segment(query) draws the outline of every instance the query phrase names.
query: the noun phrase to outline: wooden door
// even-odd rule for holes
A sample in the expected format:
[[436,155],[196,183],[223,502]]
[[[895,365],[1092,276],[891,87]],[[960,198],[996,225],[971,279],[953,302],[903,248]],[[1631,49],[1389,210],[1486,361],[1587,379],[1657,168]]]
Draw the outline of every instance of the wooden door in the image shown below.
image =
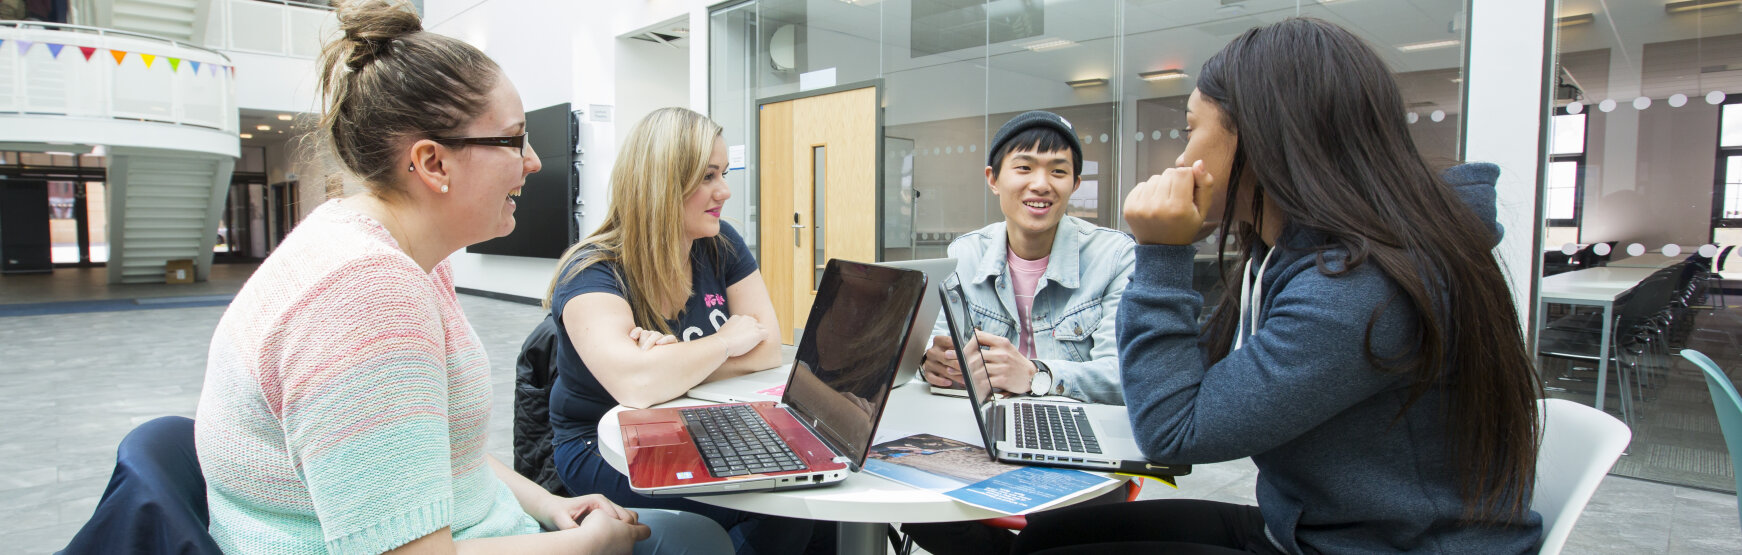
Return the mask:
[[794,344],[808,316],[816,287],[829,257],[873,263],[877,255],[877,142],[879,135],[875,86],[764,104],[759,110],[760,194],[760,262],[779,319],[783,343]]

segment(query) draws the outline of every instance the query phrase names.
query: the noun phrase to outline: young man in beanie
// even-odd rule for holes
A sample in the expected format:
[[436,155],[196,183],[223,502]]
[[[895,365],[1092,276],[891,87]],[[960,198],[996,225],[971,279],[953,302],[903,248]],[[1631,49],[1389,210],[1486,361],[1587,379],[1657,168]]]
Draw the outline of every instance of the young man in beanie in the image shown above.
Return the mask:
[[[1115,313],[1134,264],[1134,241],[1124,233],[1066,215],[1068,200],[1081,184],[1082,147],[1070,122],[1052,112],[1030,111],[1004,124],[993,137],[984,176],[1006,219],[961,236],[952,242],[947,253],[959,261],[956,273],[970,306],[992,386],[1012,394],[1063,396],[1098,403],[1123,404],[1114,338]],[[923,376],[932,385],[961,387],[960,369],[948,331],[940,318],[926,354]]]
[[[1096,403],[1123,404],[1114,333],[1115,314],[1134,265],[1134,240],[1127,234],[1066,215],[1068,200],[1081,184],[1082,146],[1070,121],[1050,112],[1031,110],[1003,125],[993,137],[984,174],[988,188],[998,199],[1005,220],[955,238],[947,252],[959,262],[954,278],[965,293],[992,386],[1013,394],[1063,396]],[[902,526],[923,548],[936,554],[1007,553],[1015,536],[973,521]],[[962,387],[960,364],[941,314],[923,365],[923,379],[935,386]],[[1108,499],[1122,499],[1122,488]]]

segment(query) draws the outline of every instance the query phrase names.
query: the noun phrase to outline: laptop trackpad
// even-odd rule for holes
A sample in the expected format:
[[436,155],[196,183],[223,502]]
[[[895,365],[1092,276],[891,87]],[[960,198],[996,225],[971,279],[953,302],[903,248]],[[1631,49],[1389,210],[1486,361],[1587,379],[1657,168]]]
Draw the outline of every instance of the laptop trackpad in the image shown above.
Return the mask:
[[689,443],[688,434],[681,423],[671,422],[662,422],[628,426],[624,430],[625,445],[637,447],[653,447]]

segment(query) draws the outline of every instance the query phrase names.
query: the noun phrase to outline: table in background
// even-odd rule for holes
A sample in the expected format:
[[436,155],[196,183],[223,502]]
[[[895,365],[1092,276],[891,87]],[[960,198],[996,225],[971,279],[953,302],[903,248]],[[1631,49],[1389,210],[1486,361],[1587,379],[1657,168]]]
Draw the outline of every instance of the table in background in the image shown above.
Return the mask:
[[1686,253],[1671,257],[1658,253],[1648,253],[1638,256],[1634,256],[1617,260],[1613,260],[1605,265],[1606,267],[1619,268],[1641,268],[1662,269],[1687,260],[1691,254]]
[[[946,496],[858,471],[835,486],[781,491],[695,496],[690,499],[722,507],[770,515],[839,522],[839,552],[844,555],[886,553],[886,526],[890,523],[911,523],[969,521],[1004,516],[997,512],[970,506]],[[930,433],[979,445],[981,441],[970,405],[964,398],[931,395],[924,384],[910,383],[893,390],[879,427],[878,438],[897,437],[917,433]],[[599,422],[599,443],[605,459],[617,471],[627,473],[618,414],[626,408],[619,406],[608,412]],[[1068,500],[1062,506],[1088,500],[1124,485],[1121,479]],[[685,397],[660,406],[689,406],[709,403]]]
[[1545,314],[1542,306],[1551,303],[1592,306],[1601,307],[1602,317],[1599,347],[1598,374],[1595,408],[1602,410],[1605,402],[1607,369],[1613,333],[1613,317],[1615,300],[1655,273],[1660,268],[1648,267],[1622,267],[1612,265],[1557,274],[1542,278],[1540,291],[1538,313]]

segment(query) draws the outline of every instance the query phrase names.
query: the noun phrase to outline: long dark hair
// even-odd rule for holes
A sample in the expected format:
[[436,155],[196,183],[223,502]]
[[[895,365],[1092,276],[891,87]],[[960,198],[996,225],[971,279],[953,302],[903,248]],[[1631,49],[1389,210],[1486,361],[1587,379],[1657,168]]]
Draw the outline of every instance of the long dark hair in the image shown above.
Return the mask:
[[[1248,204],[1255,222],[1263,220],[1263,210],[1280,210],[1290,230],[1313,231],[1327,238],[1318,248],[1318,270],[1332,276],[1372,262],[1397,286],[1416,313],[1416,344],[1400,353],[1375,353],[1371,332],[1385,306],[1377,307],[1367,325],[1366,358],[1380,370],[1411,375],[1414,380],[1404,411],[1431,390],[1444,393],[1451,463],[1456,470],[1466,520],[1488,521],[1525,514],[1532,493],[1539,428],[1536,407],[1542,391],[1520,334],[1519,319],[1498,262],[1491,251],[1496,235],[1423,160],[1406,128],[1404,103],[1389,69],[1360,39],[1336,25],[1316,19],[1295,18],[1245,32],[1204,64],[1197,84],[1201,96],[1221,106],[1224,125],[1238,134],[1235,166],[1229,177],[1222,229],[1238,238],[1244,260],[1261,239],[1253,225],[1231,227],[1241,175],[1251,171],[1257,185]],[[1226,293],[1205,327],[1204,340],[1212,361],[1227,357],[1238,325],[1238,297]],[[1339,270],[1326,266],[1326,250],[1346,250],[1346,262]]]

